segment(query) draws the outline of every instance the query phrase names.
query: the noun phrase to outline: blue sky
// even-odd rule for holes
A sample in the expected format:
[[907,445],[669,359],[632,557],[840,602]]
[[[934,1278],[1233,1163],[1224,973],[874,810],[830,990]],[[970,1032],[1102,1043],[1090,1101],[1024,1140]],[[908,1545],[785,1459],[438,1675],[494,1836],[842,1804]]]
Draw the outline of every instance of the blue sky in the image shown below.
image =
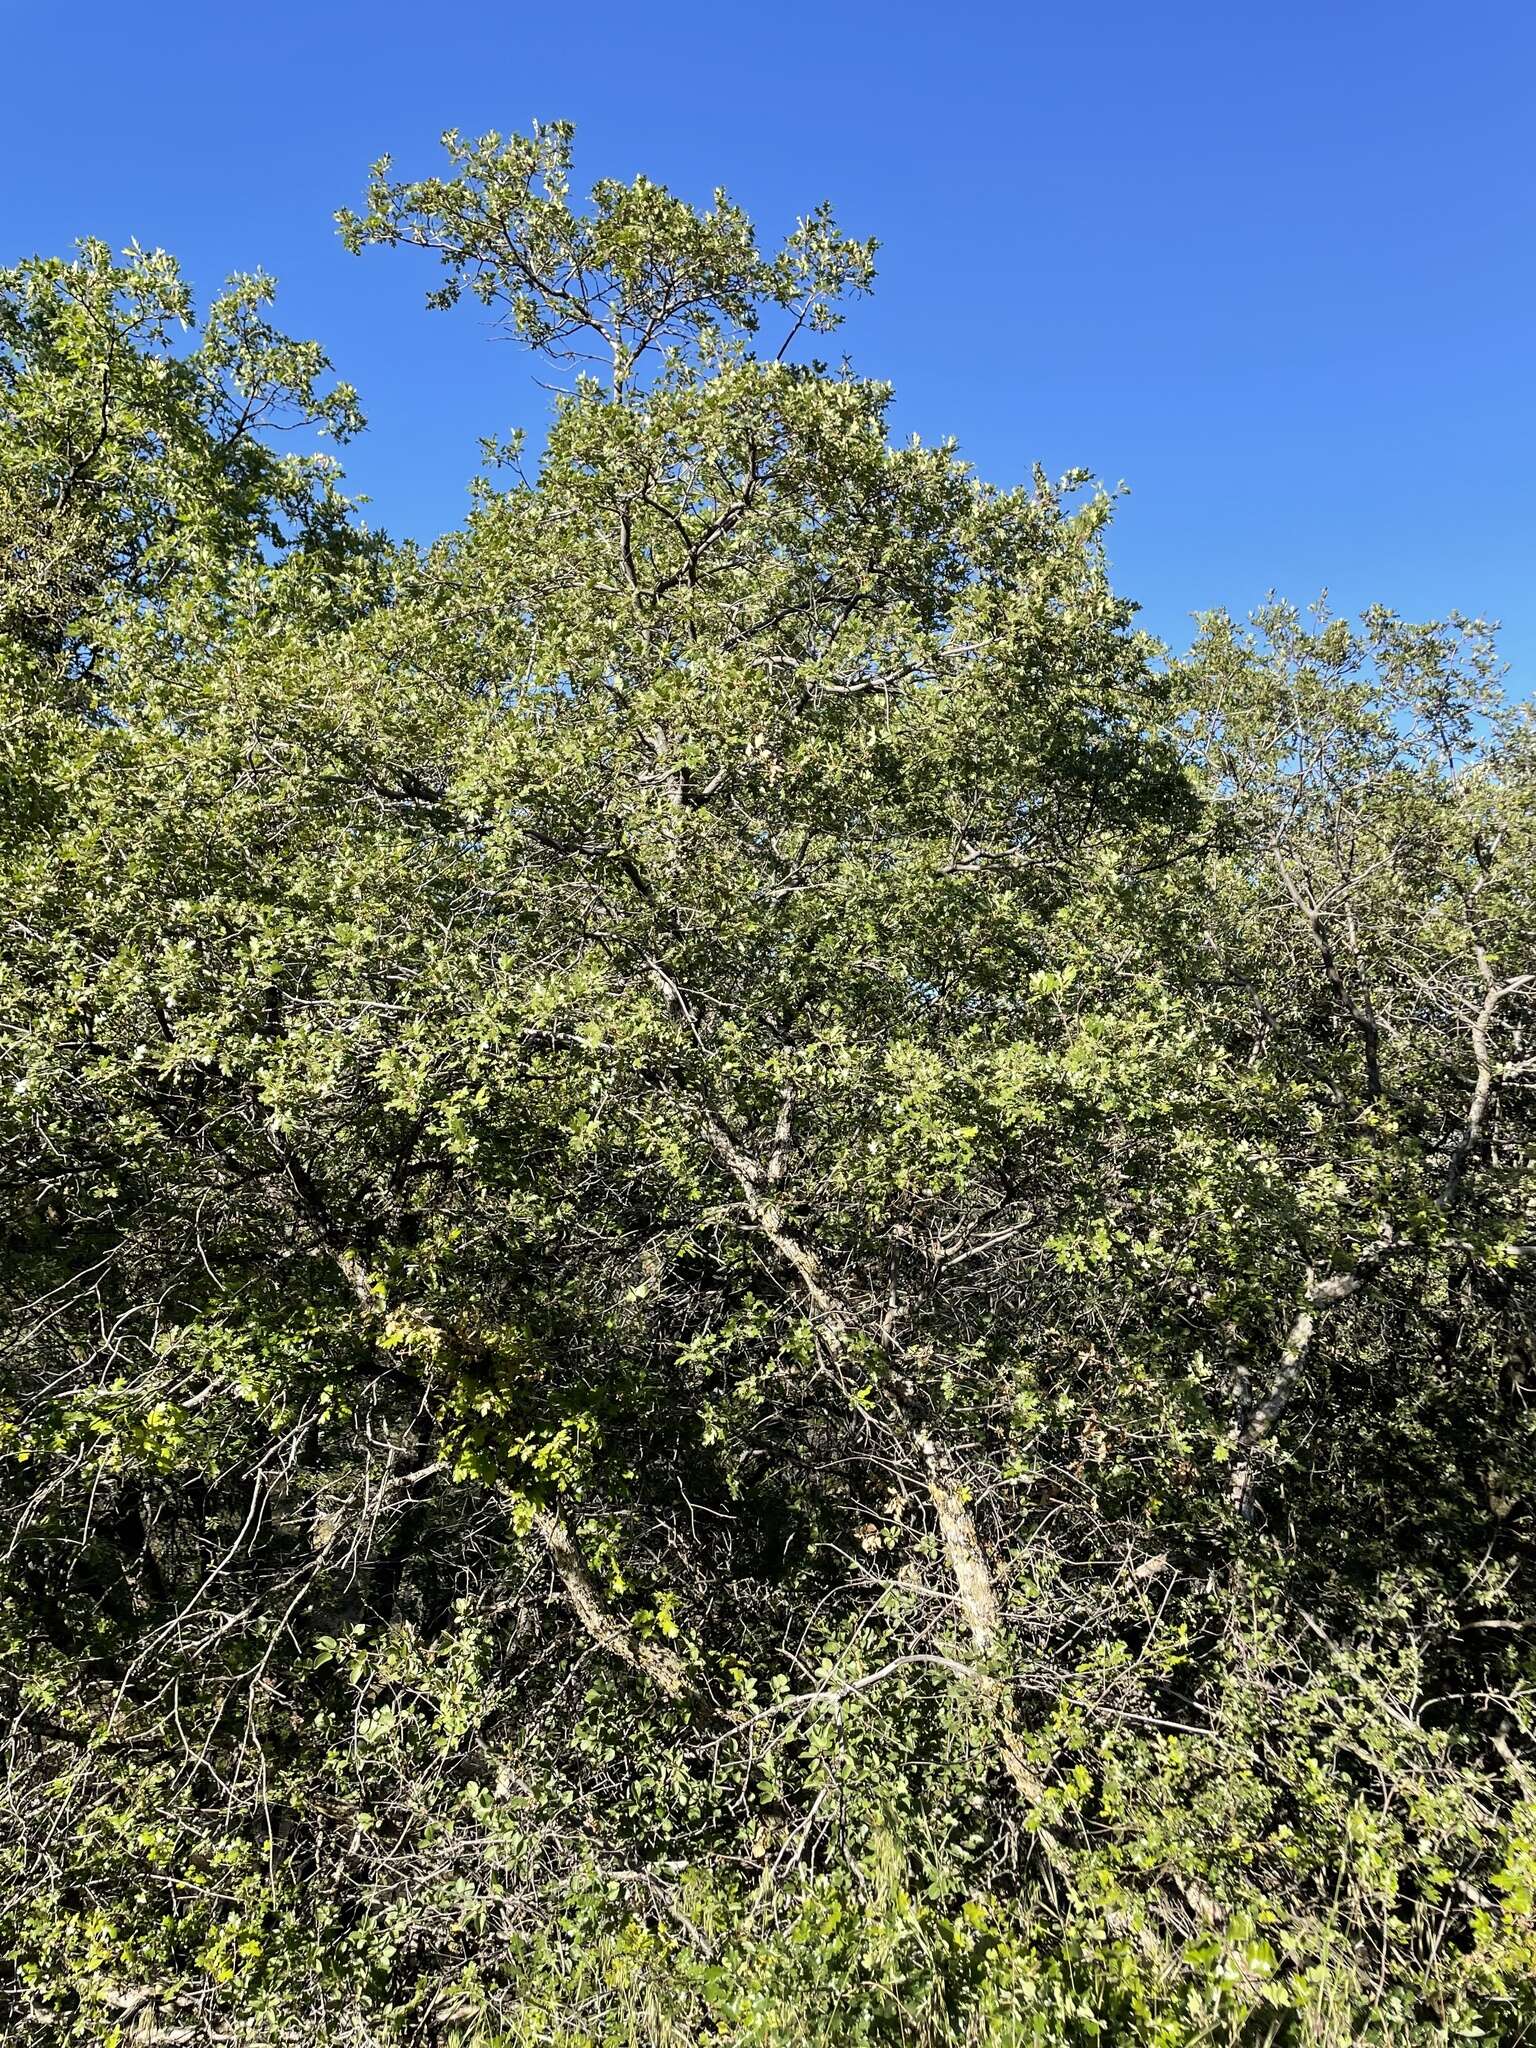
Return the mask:
[[372,427],[347,464],[385,527],[427,535],[460,518],[479,436],[544,416],[526,359],[474,310],[423,312],[429,265],[404,255],[344,256],[330,215],[360,195],[367,162],[388,149],[404,174],[437,167],[436,134],[575,120],[579,174],[651,175],[696,198],[723,182],[770,234],[826,196],[851,231],[881,238],[880,286],[841,337],[858,367],[896,382],[898,431],[954,436],[996,481],[1082,464],[1133,487],[1112,536],[1117,580],[1156,631],[1178,640],[1191,610],[1218,602],[1245,611],[1272,585],[1306,602],[1326,583],[1339,609],[1379,598],[1416,617],[1455,607],[1500,618],[1518,691],[1536,676],[1536,14],[1529,1],[1152,4],[762,4],[401,6],[397,0],[26,7],[0,5],[10,89],[0,136],[0,259],[65,247],[82,232],[172,248],[204,294],[229,270],[262,266],[280,276],[286,323],[320,338],[361,393]]

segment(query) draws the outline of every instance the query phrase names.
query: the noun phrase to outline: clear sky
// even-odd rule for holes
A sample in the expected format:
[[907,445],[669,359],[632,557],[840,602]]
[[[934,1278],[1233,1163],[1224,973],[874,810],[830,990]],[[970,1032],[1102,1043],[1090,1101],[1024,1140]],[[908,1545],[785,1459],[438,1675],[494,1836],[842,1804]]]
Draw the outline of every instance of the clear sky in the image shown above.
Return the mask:
[[1117,579],[1157,631],[1177,639],[1198,606],[1251,607],[1271,585],[1305,602],[1326,584],[1345,610],[1377,597],[1416,617],[1455,607],[1500,618],[1521,693],[1536,680],[1536,14],[1532,0],[1284,0],[871,4],[871,0],[437,5],[345,0],[0,3],[7,88],[0,132],[0,261],[93,234],[171,248],[204,295],[229,270],[263,266],[280,277],[287,324],[319,337],[360,392],[372,426],[347,468],[389,530],[426,534],[458,521],[480,434],[539,422],[545,402],[515,346],[491,339],[481,310],[425,314],[428,260],[341,252],[330,215],[360,195],[366,163],[388,149],[405,175],[437,168],[436,134],[575,120],[579,174],[650,175],[695,198],[722,182],[770,234],[827,196],[849,230],[881,238],[880,285],[841,337],[859,369],[895,380],[898,430],[948,434],[995,481],[1082,464],[1133,487],[1112,537]]

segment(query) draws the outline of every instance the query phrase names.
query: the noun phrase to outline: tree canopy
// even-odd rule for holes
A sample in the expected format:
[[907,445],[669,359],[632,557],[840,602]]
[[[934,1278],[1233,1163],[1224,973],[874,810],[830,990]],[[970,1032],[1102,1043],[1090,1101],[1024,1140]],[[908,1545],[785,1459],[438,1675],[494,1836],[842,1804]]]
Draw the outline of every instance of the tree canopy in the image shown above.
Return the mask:
[[1246,623],[1210,613],[1186,653],[1159,648],[1108,579],[1108,496],[1085,473],[994,488],[948,446],[892,445],[886,387],[816,358],[875,254],[816,211],[771,255],[723,193],[704,211],[642,178],[573,198],[569,128],[447,142],[446,176],[401,183],[382,159],[343,242],[435,253],[441,308],[470,292],[544,362],[557,390],[543,448],[498,448],[463,527],[422,549],[369,533],[328,457],[275,452],[281,424],[345,439],[362,421],[320,350],[273,327],[269,281],[237,278],[201,322],[170,258],[95,244],[0,275],[0,849],[8,911],[0,963],[0,1712],[7,1728],[0,1993],[19,2039],[322,2044],[1516,2042],[1534,2027],[1532,1081],[1536,1079],[1536,725],[1504,696],[1487,627],[1267,603]]

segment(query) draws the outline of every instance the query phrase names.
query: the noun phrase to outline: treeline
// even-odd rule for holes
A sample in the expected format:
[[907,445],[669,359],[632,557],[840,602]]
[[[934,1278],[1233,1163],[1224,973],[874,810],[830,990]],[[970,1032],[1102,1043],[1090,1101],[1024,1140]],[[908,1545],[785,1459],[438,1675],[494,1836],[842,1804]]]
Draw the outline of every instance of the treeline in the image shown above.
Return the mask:
[[1247,624],[1213,613],[1181,656],[1154,645],[1105,574],[1106,496],[1084,475],[993,489],[947,446],[891,445],[887,390],[815,355],[874,258],[819,211],[771,255],[724,196],[702,212],[642,179],[572,201],[568,128],[450,145],[444,178],[401,184],[382,161],[344,241],[435,253],[443,306],[469,291],[541,358],[559,391],[543,449],[495,449],[464,528],[420,549],[372,534],[304,437],[362,425],[321,352],[273,326],[268,282],[238,278],[200,321],[170,258],[92,244],[0,275],[0,1445],[1,2007],[16,2041],[324,2047],[738,2044],[1400,2044],[1536,2038],[1532,1258],[1536,1224],[1536,725],[1503,697],[1487,628],[1266,606]]

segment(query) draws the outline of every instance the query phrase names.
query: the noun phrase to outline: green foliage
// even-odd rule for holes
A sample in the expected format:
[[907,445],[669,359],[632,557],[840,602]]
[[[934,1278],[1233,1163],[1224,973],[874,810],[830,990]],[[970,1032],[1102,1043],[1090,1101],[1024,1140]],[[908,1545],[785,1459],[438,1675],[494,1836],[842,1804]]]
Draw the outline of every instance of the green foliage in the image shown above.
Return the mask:
[[261,276],[235,278],[211,306],[194,347],[177,353],[172,341],[193,326],[191,295],[171,257],[134,248],[117,264],[104,244],[88,240],[72,261],[35,260],[0,274],[0,560],[5,566],[0,634],[13,653],[79,668],[110,662],[136,619],[216,630],[207,614],[242,570],[291,548],[355,548],[329,459],[318,455],[278,455],[262,435],[276,429],[307,424],[343,442],[363,424],[350,387],[321,388],[330,365],[316,345],[289,340],[267,318],[274,285]]
[[994,490],[948,447],[890,444],[886,388],[805,357],[872,264],[820,211],[770,257],[723,194],[703,213],[642,179],[572,203],[567,128],[450,145],[449,177],[399,185],[382,163],[346,242],[425,247],[539,353],[571,368],[538,460],[480,481],[466,526],[422,553],[367,536],[320,458],[274,454],[263,430],[358,424],[318,351],[271,328],[265,281],[238,281],[179,352],[186,289],[163,256],[29,264],[0,283],[0,852],[10,915],[0,958],[0,1418],[4,2000],[23,2039],[325,2044],[1517,2042],[1533,2030],[1531,1311],[1535,733],[1499,696],[1485,629],[1267,609],[1166,660],[1107,581],[1104,497],[1084,475]]

